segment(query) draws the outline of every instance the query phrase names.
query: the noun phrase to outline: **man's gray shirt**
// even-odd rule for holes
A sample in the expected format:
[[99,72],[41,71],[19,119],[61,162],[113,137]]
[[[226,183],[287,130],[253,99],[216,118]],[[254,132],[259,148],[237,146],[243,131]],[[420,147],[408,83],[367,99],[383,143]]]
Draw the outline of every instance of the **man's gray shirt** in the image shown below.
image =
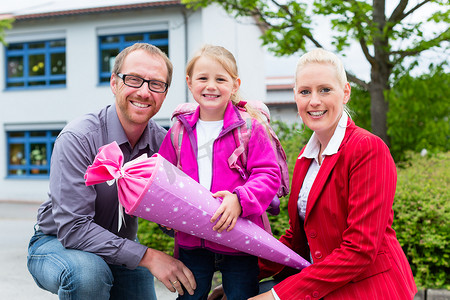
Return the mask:
[[133,269],[137,267],[147,248],[135,242],[137,233],[137,219],[124,213],[125,223],[118,233],[118,197],[116,184],[110,186],[106,183],[89,186],[85,185],[84,175],[89,165],[91,165],[100,147],[116,140],[122,151],[125,163],[146,153],[150,156],[158,151],[167,130],[150,120],[140,139],[132,150],[117,115],[115,105],[108,106],[96,113],[88,114],[71,122],[61,131],[54,145],[51,162],[49,192],[49,199],[41,205],[38,211],[37,222],[41,231],[46,234],[56,235],[64,247],[81,250],[94,253],[100,256],[109,264],[123,265],[128,268]]

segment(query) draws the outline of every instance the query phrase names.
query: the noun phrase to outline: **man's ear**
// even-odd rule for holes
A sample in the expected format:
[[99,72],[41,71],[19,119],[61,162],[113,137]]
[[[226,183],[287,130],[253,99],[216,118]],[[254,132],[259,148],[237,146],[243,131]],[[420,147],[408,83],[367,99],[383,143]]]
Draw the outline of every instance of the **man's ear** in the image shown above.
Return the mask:
[[116,95],[117,83],[117,81],[116,74],[112,73],[110,79],[110,87],[114,95]]

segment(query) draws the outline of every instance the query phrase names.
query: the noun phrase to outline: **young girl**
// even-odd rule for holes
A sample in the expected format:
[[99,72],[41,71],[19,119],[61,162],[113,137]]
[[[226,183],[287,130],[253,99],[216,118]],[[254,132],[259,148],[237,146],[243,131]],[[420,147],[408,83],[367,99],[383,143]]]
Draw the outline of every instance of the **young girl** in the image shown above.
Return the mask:
[[[261,216],[265,211],[274,197],[280,185],[280,172],[275,154],[265,127],[259,120],[257,111],[246,107],[248,113],[252,116],[251,135],[246,149],[247,161],[245,166],[238,160],[243,173],[229,167],[228,159],[237,147],[233,131],[246,123],[236,105],[240,101],[237,95],[241,82],[238,76],[236,62],[232,54],[223,47],[207,45],[200,49],[189,62],[186,69],[186,78],[188,86],[195,100],[199,105],[195,112],[178,116],[184,131],[181,144],[179,162],[183,171],[212,192],[214,196],[221,200],[221,205],[211,219],[211,226],[219,233],[232,230],[239,215],[263,227]],[[194,297],[186,293],[178,299],[206,299],[211,287],[212,278],[215,271],[221,270],[223,286],[228,299],[246,299],[258,294],[258,275],[259,271],[257,258],[230,248],[183,233],[176,232],[179,248],[179,258],[194,274],[197,284]],[[178,161],[169,131],[161,146],[159,153],[175,165]]]

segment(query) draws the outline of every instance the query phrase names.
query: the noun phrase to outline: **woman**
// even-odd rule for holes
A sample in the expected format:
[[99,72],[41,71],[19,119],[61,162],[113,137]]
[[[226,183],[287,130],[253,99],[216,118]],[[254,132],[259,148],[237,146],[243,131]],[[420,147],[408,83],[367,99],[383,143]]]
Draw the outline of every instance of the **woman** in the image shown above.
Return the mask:
[[279,240],[306,258],[311,258],[312,265],[297,273],[283,266],[267,261],[260,261],[260,278],[272,276],[285,278],[271,290],[251,299],[358,299],[412,299],[417,291],[409,264],[392,228],[393,214],[392,206],[396,187],[396,168],[388,148],[380,138],[356,126],[345,111],[345,105],[349,101],[351,90],[341,61],[333,54],[322,49],[315,49],[301,57],[297,66],[294,93],[299,114],[304,124],[315,132],[301,152],[295,166],[288,208],[291,226]]

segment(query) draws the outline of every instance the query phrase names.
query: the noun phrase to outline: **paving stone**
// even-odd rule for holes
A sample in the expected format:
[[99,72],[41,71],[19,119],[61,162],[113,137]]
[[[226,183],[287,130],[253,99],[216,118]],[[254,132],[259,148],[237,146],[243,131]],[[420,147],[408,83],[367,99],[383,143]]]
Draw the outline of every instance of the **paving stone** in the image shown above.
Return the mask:
[[449,290],[441,289],[437,290],[433,289],[428,289],[427,292],[427,300],[450,300],[450,292]]
[[414,300],[425,300],[425,290],[419,290],[418,292],[413,299]]

